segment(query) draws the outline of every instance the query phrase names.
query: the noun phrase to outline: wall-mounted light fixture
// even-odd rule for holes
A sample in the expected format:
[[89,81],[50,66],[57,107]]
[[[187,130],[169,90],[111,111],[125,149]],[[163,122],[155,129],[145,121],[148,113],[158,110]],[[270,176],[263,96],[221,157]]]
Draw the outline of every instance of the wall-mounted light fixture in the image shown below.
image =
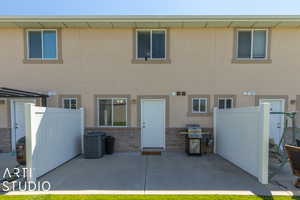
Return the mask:
[[244,90],[243,95],[248,96],[255,96],[256,94],[257,93],[253,90],[249,90],[251,91],[245,91]]
[[293,100],[290,100],[290,104],[292,105],[296,104],[296,100],[295,99],[291,99]]
[[49,91],[48,94],[49,97],[57,95],[58,94],[54,91]]

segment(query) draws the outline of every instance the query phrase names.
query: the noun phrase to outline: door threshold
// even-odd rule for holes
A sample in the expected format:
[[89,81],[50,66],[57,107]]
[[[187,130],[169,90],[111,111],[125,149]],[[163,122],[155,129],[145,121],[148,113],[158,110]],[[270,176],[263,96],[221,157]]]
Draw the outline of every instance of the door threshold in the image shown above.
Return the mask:
[[157,147],[146,147],[144,148],[143,148],[141,153],[143,154],[141,155],[161,155],[161,153],[164,149],[165,148]]
[[161,155],[161,151],[152,152],[148,151],[142,151],[141,154],[144,155]]

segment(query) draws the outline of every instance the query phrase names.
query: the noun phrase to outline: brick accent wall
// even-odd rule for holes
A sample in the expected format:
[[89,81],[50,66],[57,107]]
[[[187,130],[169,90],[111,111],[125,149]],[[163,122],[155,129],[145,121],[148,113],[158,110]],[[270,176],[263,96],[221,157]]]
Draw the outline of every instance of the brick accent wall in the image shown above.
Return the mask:
[[105,132],[107,135],[115,137],[115,152],[139,152],[140,150],[140,140],[141,142],[140,135],[140,128],[86,128],[86,133],[88,133],[94,131],[98,131]]
[[184,128],[166,128],[166,151],[171,152],[184,152],[185,150],[185,135],[183,135],[179,134],[180,131],[184,131]]
[[11,152],[11,129],[9,128],[0,128],[0,152]]
[[[184,152],[185,150],[185,142],[186,140],[185,135],[183,135],[179,134],[180,131],[184,131],[186,129],[184,128],[167,128],[166,131],[166,151],[171,152]],[[201,129],[205,132],[213,133],[212,128],[203,128]]]
[[[140,152],[141,148],[140,149],[141,143],[140,145],[141,139],[141,133],[140,128],[86,128],[86,133],[88,133],[94,131],[98,131],[105,132],[107,135],[115,137],[115,152]],[[171,152],[184,152],[185,150],[185,136],[177,133],[182,130],[183,132],[184,128],[167,128],[166,131],[166,151]],[[204,128],[203,131],[207,131],[211,133],[212,133],[212,129],[210,128]]]

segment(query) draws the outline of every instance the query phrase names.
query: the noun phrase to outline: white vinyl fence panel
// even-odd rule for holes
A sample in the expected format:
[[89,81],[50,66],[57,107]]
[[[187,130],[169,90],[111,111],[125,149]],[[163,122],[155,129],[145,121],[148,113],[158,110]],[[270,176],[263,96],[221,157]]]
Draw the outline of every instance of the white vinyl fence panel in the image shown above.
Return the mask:
[[83,109],[77,110],[54,108],[38,107],[31,104],[25,104],[25,113],[26,135],[26,163],[28,168],[32,169],[31,177],[27,178],[34,182],[39,177],[78,155],[82,152],[83,126]]
[[254,107],[236,108],[228,110],[219,110],[215,107],[214,114],[214,125],[215,147],[215,152],[227,160],[258,178],[261,183],[266,184],[268,183],[268,161],[269,139],[269,120],[270,104],[262,104],[258,107]]

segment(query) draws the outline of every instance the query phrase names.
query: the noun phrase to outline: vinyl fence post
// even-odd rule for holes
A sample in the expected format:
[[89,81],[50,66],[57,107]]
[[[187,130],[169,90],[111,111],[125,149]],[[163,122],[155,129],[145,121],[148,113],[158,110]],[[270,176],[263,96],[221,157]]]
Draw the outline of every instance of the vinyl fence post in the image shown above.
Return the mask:
[[258,150],[259,156],[258,154],[259,160],[259,168],[258,166],[259,172],[259,181],[263,184],[268,184],[268,174],[269,154],[269,136],[270,116],[270,104],[268,103],[263,103],[259,105],[260,117],[259,121],[260,125],[259,138],[261,138],[259,141],[259,152]]
[[33,134],[32,127],[33,109],[34,104],[25,103],[24,106],[24,111],[25,127],[26,147],[26,169],[27,167],[26,173],[26,177],[27,181],[36,181],[35,170],[34,171],[33,160],[33,155],[34,151],[33,147],[35,143],[35,135]]
[[217,129],[216,131],[217,127],[217,121],[216,123],[217,119],[216,121],[217,117],[217,109],[219,108],[215,107],[213,109],[213,134],[214,142],[213,140],[214,148],[214,153],[217,153],[217,144],[216,146],[217,140]]
[[80,108],[81,120],[81,151],[83,155],[84,153],[84,137],[85,127],[84,112],[84,108]]

